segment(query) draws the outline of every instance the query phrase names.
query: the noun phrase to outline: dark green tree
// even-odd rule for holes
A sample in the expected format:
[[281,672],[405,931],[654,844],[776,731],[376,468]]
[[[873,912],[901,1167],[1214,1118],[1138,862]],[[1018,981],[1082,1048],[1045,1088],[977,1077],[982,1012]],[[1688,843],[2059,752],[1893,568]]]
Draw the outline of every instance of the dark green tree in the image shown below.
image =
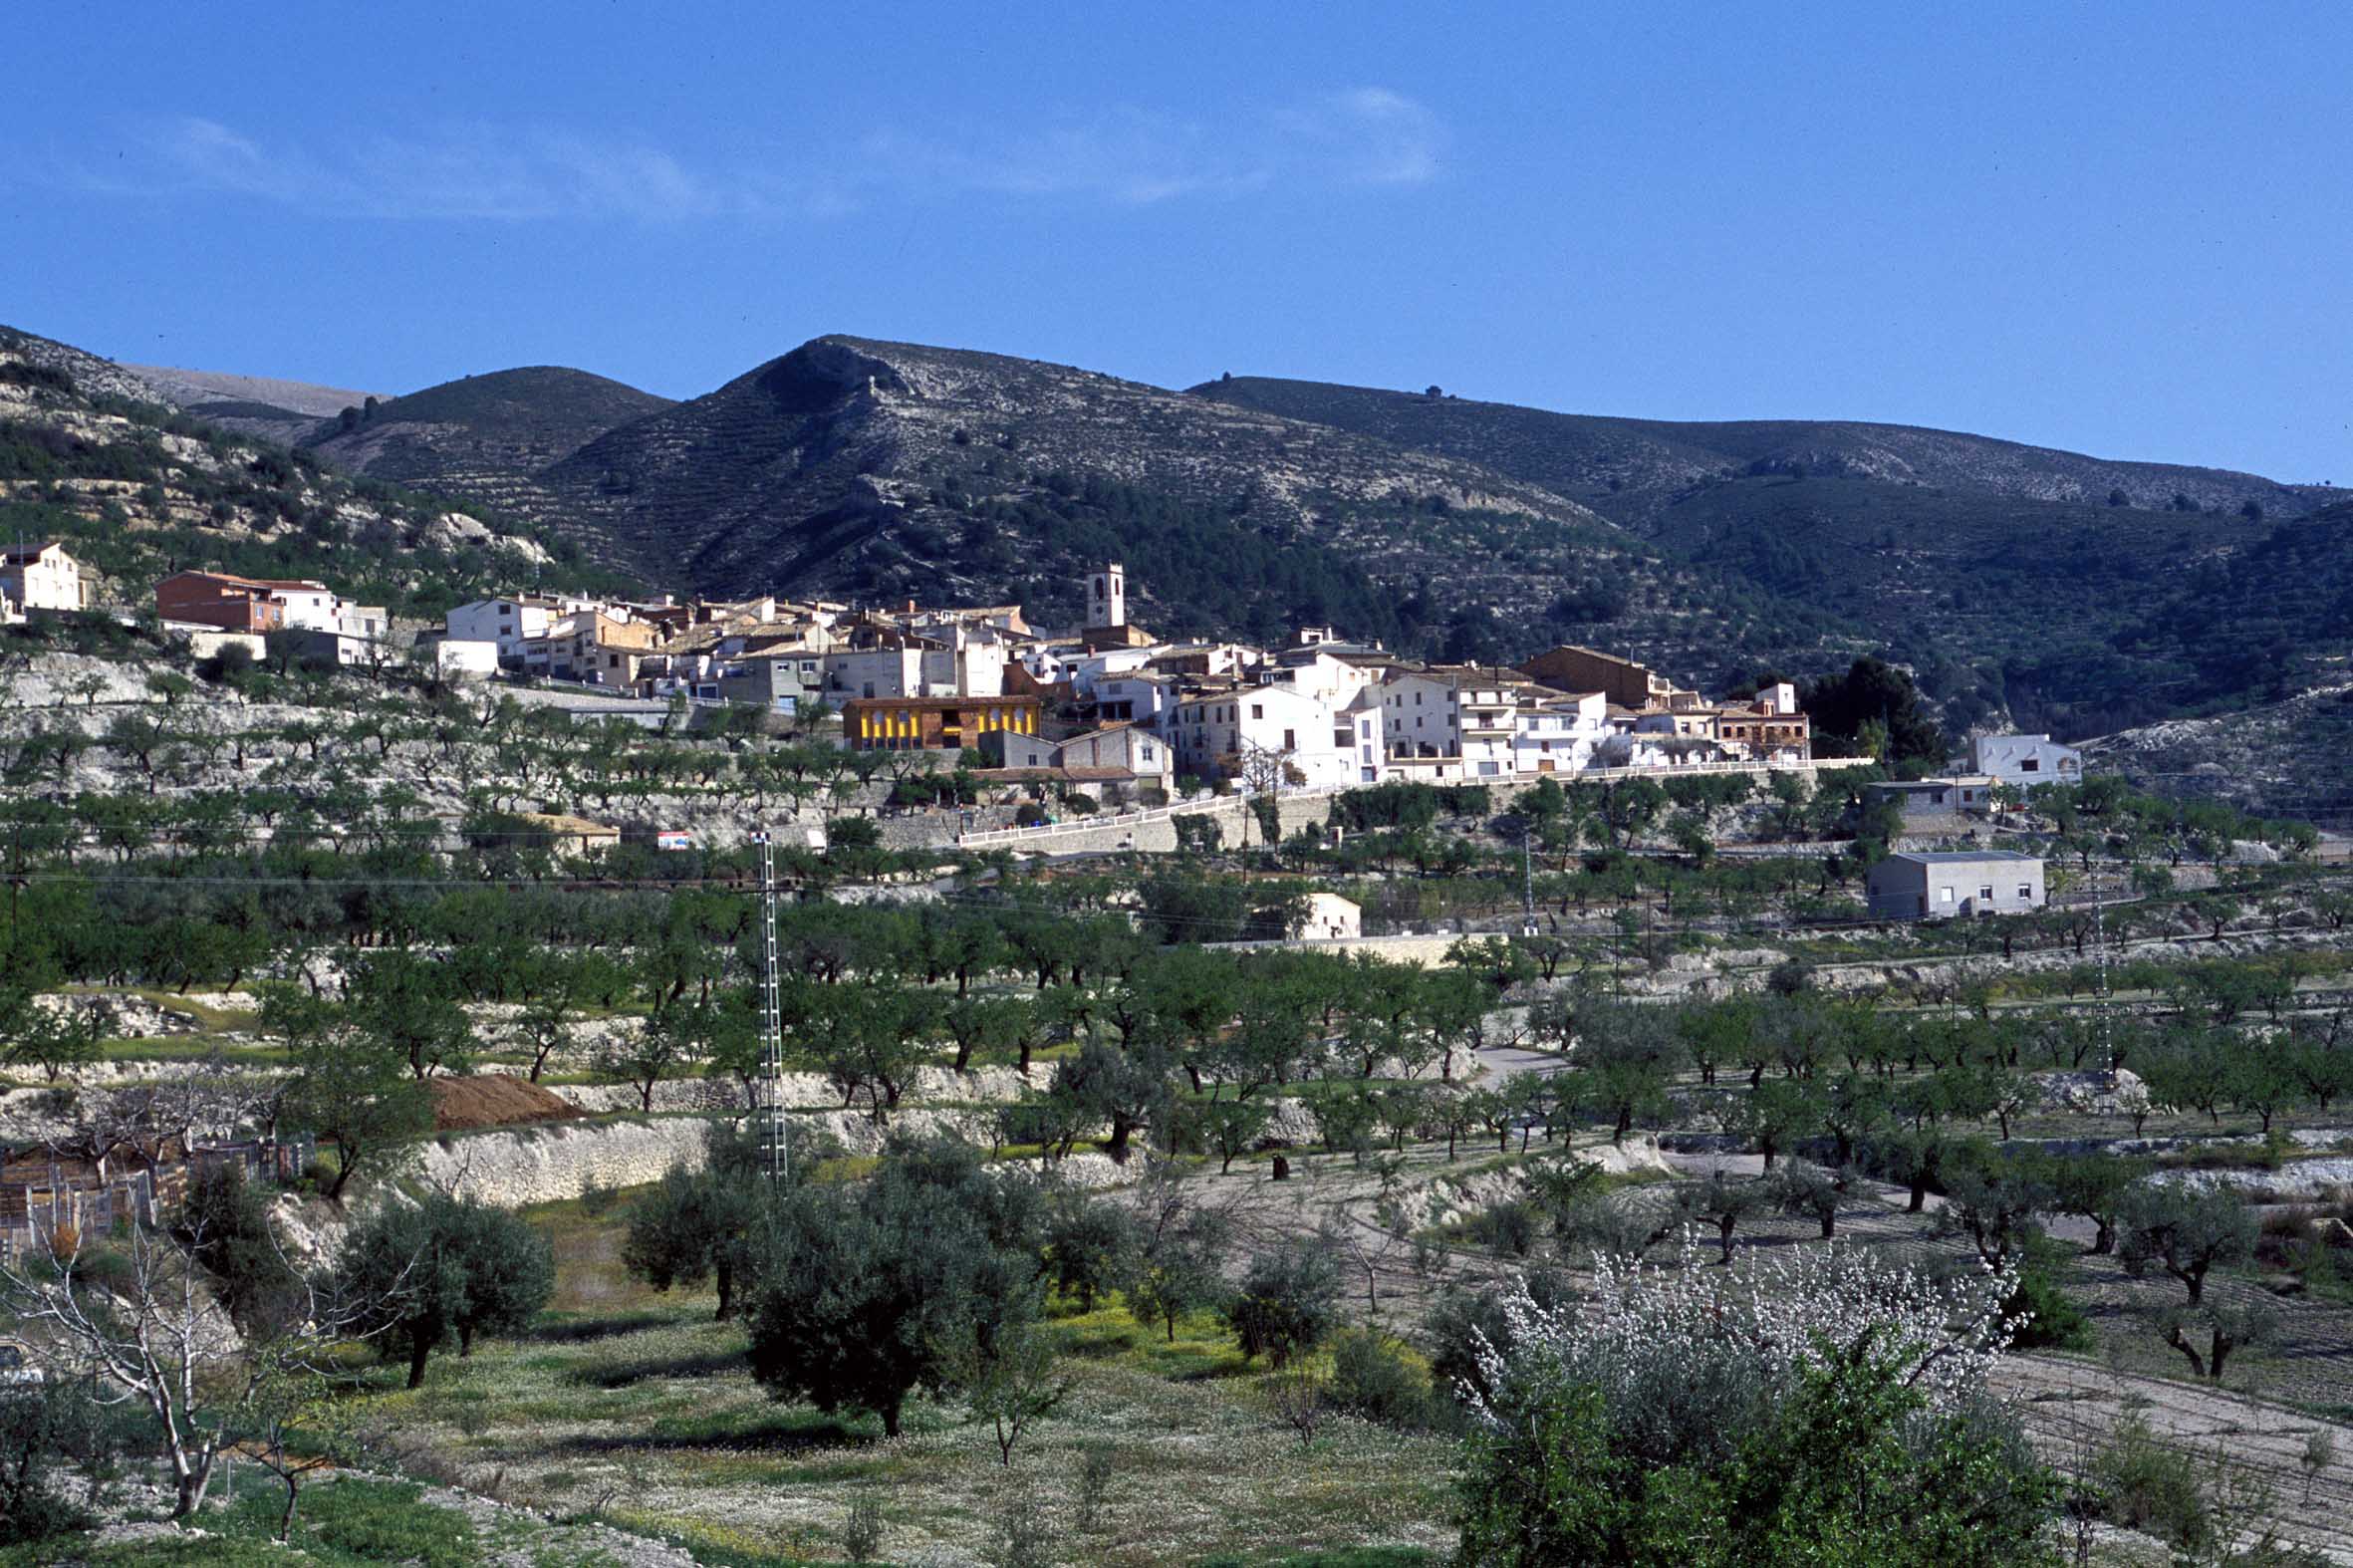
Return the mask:
[[351,1233],[338,1262],[339,1286],[347,1299],[369,1303],[367,1327],[388,1356],[406,1357],[409,1389],[421,1386],[430,1355],[453,1342],[468,1356],[477,1336],[514,1332],[526,1326],[552,1294],[555,1282],[553,1250],[547,1239],[517,1215],[473,1201],[435,1194],[414,1205],[387,1204]]
[[919,1390],[938,1397],[958,1390],[958,1369],[1036,1316],[1043,1285],[1036,1193],[1024,1182],[987,1176],[975,1152],[960,1147],[900,1145],[871,1179],[856,1186],[803,1186],[777,1205],[752,1242],[753,1275],[746,1310],[753,1375],[776,1399],[805,1399],[826,1411],[855,1410],[880,1416],[887,1436],[900,1434],[906,1398]]
[[1298,1355],[1315,1349],[1338,1325],[1342,1281],[1339,1268],[1327,1250],[1313,1245],[1293,1245],[1257,1258],[1223,1311],[1236,1336],[1247,1361],[1263,1353],[1278,1370]]

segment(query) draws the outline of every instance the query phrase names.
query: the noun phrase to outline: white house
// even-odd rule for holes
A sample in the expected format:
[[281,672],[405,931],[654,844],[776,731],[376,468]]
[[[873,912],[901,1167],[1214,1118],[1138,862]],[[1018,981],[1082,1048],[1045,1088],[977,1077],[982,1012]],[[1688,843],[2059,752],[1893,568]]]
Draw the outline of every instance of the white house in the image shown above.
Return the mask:
[[499,667],[500,646],[495,640],[466,640],[443,637],[432,645],[432,656],[435,673],[443,678],[494,675]]
[[1165,784],[1175,771],[1175,757],[1168,743],[1154,731],[1116,722],[1060,741],[1010,730],[989,732],[987,739],[990,748],[1001,742],[1005,768],[1024,768],[1124,771],[1141,783]]
[[93,591],[79,563],[56,540],[43,543],[0,548],[0,598],[13,603],[21,611],[78,611],[89,607]]
[[526,641],[547,636],[553,620],[593,605],[589,602],[531,596],[480,601],[450,609],[443,620],[447,638],[462,642],[492,642],[498,647],[500,658],[512,661],[522,657]]
[[1095,683],[1094,698],[1098,717],[1105,721],[1122,721],[1157,727],[1176,702],[1177,684],[1174,677],[1140,672],[1102,678]]
[[2026,788],[2044,784],[2074,784],[2083,781],[2083,754],[2078,748],[2054,742],[2047,733],[1988,735],[1976,737],[1972,746],[1973,771],[2006,784]]
[[270,598],[282,607],[281,624],[286,629],[330,633],[342,633],[343,603],[333,589],[322,584],[305,581],[276,581],[271,583]]
[[919,647],[852,651],[842,650],[823,655],[825,690],[837,699],[914,697],[923,695],[923,650]]
[[1358,783],[1355,725],[1342,723],[1328,700],[1280,686],[1237,686],[1230,689],[1202,693],[1179,702],[1167,728],[1176,750],[1178,771],[1208,777],[1244,777],[1246,764],[1254,757],[1280,757],[1286,766],[1282,787],[1330,787]]
[[1439,777],[1499,777],[1515,771],[1514,743],[1523,696],[1535,689],[1525,676],[1465,666],[1395,672],[1381,684],[1387,714],[1389,754],[1392,765],[1429,761],[1441,765],[1413,771]]
[[1102,682],[1108,678],[1143,670],[1151,660],[1154,651],[1149,648],[1130,648],[1105,649],[1091,653],[1069,664],[1066,671],[1076,694],[1082,697],[1094,696]]
[[1301,926],[1294,933],[1297,938],[1312,941],[1358,939],[1362,934],[1361,907],[1349,900],[1329,893],[1318,892],[1308,895],[1308,914]]
[[1593,766],[1610,732],[1605,695],[1596,692],[1541,699],[1519,710],[1511,743],[1513,771],[1524,774],[1574,773]]
[[1959,852],[1907,852],[1890,855],[1872,867],[1866,880],[1871,913],[1880,918],[1913,919],[2023,913],[2042,908],[2045,902],[2044,862],[2009,850],[1975,850]]

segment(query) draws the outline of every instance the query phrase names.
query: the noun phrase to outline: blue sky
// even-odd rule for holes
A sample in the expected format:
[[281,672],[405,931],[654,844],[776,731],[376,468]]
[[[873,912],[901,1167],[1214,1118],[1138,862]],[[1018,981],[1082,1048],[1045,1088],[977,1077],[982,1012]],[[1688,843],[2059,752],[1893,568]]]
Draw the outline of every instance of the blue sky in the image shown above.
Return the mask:
[[28,3],[11,12],[8,115],[0,118],[0,319],[119,358],[394,392],[514,364],[565,363],[686,397],[827,331],[997,350],[1182,387],[1228,370],[1447,391],[1556,408],[1662,417],[1861,417],[1970,429],[2110,455],[2202,462],[2353,484],[2352,8],[2339,5],[829,5],[96,6]]

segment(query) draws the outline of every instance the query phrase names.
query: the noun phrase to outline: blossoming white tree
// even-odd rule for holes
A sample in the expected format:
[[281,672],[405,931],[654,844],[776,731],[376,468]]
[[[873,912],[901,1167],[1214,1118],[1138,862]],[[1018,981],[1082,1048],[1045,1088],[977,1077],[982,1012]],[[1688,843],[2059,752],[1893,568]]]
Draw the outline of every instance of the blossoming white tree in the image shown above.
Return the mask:
[[1946,1279],[1839,1244],[1773,1249],[1730,1269],[1701,1267],[1699,1232],[1686,1229],[1679,1258],[1662,1266],[1597,1251],[1594,1259],[1595,1289],[1587,1298],[1541,1307],[1522,1290],[1505,1302],[1509,1351],[1482,1351],[1483,1383],[1499,1393],[1492,1403],[1466,1385],[1465,1398],[1487,1421],[1504,1422],[1512,1406],[1565,1382],[1600,1387],[1614,1408],[1636,1405],[1636,1394],[1714,1383],[1763,1391],[1794,1387],[1802,1370],[1866,1356],[1893,1366],[1903,1384],[1921,1390],[1932,1409],[1947,1410],[1975,1390],[2025,1320],[2001,1310],[2016,1285],[2014,1267],[1978,1267]]

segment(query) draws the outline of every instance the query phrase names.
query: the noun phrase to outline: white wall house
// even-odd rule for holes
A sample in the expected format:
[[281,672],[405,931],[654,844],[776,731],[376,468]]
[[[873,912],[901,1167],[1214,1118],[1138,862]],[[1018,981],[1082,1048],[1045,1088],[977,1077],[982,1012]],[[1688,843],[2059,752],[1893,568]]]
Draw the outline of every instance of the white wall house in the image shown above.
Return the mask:
[[1335,714],[1335,740],[1344,741],[1351,751],[1356,771],[1354,781],[1360,784],[1376,784],[1388,777],[1387,713],[1379,685],[1367,685],[1361,689]]
[[1176,704],[1176,682],[1170,676],[1135,673],[1107,677],[1095,682],[1094,695],[1098,716],[1104,721],[1120,721],[1157,726]]
[[922,695],[922,652],[920,648],[838,651],[824,655],[825,690],[835,699],[908,697]]
[[1119,648],[1092,653],[1068,665],[1067,671],[1075,693],[1083,698],[1093,696],[1106,678],[1141,670],[1150,662],[1154,650],[1147,648]]
[[1573,773],[1592,767],[1610,733],[1603,694],[1596,692],[1540,701],[1517,712],[1512,744],[1512,769],[1521,774]]
[[435,672],[443,678],[492,675],[497,671],[500,655],[499,645],[493,640],[466,640],[444,637],[433,643],[432,653]]
[[1358,783],[1354,724],[1343,726],[1329,701],[1278,686],[1247,686],[1180,701],[1167,729],[1176,751],[1177,771],[1208,777],[1241,777],[1244,754],[1272,753],[1280,756],[1299,777],[1286,779],[1284,787],[1330,787]]
[[273,582],[270,598],[283,607],[282,624],[287,629],[334,633],[342,632],[342,603],[333,589],[320,584],[304,582]]
[[1334,894],[1318,892],[1309,895],[1306,918],[1293,934],[1303,940],[1353,940],[1362,936],[1362,909],[1354,902]]
[[1005,767],[1125,770],[1141,782],[1163,784],[1175,773],[1176,758],[1169,744],[1159,734],[1127,724],[1112,724],[1058,741],[1014,731],[990,732],[1001,737]]
[[1972,745],[1973,772],[2025,789],[2044,784],[2077,784],[2084,778],[2083,755],[2078,748],[2054,742],[2047,733],[1977,736]]
[[93,588],[86,580],[80,564],[56,541],[0,548],[0,595],[22,612],[53,611],[78,611],[89,607]]
[[1867,878],[1867,900],[1873,915],[1883,918],[1916,919],[2025,913],[2045,906],[2044,862],[2012,851],[1978,850],[1961,852],[1906,852],[1890,855],[1872,867]]
[[497,646],[501,659],[521,659],[526,641],[547,636],[552,619],[563,612],[554,601],[536,598],[504,598],[475,602],[452,609],[445,614],[444,625],[447,639],[463,642],[491,642]]
[[1470,779],[1505,776],[1515,770],[1514,747],[1523,687],[1474,671],[1398,672],[1382,683],[1388,722],[1389,756],[1393,761],[1459,759],[1459,769],[1429,770]]

